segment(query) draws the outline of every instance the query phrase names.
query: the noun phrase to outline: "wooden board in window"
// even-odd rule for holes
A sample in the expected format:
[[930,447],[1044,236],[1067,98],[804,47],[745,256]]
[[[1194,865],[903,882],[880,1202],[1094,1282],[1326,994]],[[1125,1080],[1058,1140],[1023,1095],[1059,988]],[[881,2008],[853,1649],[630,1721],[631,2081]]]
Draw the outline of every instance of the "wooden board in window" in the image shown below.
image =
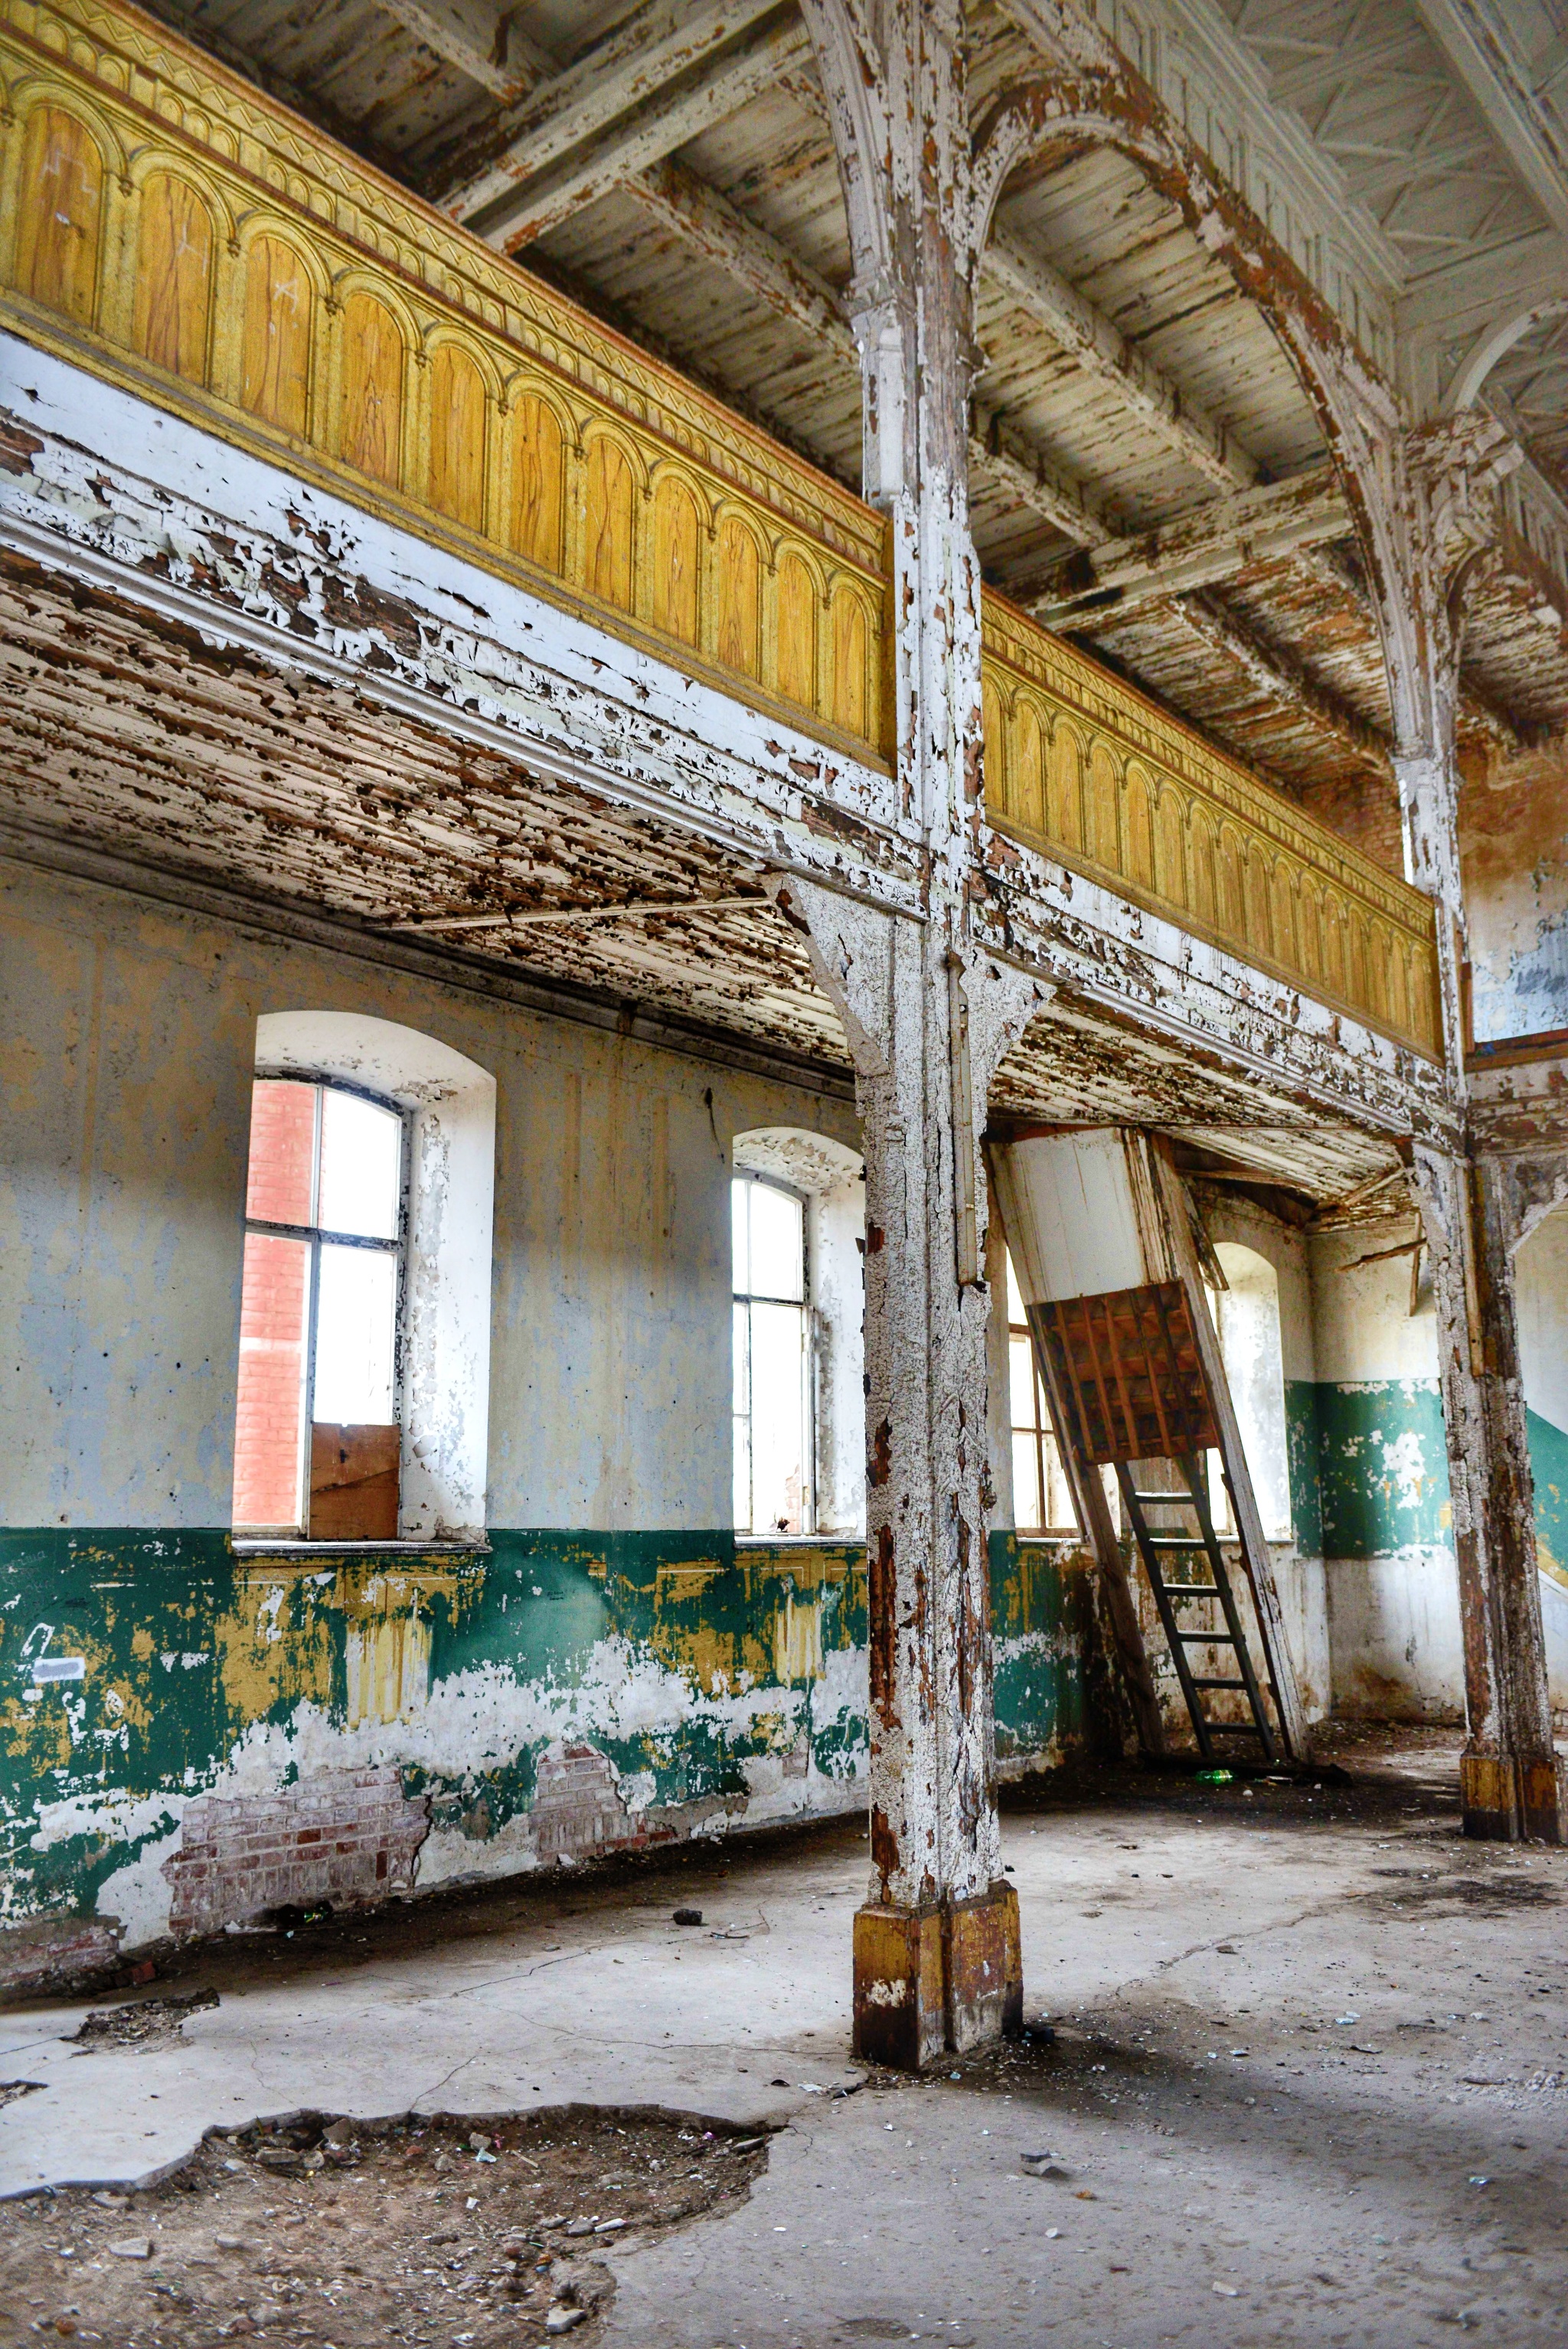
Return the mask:
[[401,1429],[397,1425],[312,1423],[312,1438],[308,1538],[314,1541],[389,1540],[397,1538]]

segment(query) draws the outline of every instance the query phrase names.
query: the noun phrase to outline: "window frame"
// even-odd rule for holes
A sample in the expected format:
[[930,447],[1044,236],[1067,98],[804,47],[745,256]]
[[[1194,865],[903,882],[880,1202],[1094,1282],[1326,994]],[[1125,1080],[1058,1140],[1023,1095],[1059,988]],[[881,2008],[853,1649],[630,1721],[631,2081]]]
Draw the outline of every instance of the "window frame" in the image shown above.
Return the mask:
[[[323,1244],[357,1248],[395,1257],[391,1425],[402,1426],[406,1361],[406,1317],[409,1245],[413,1112],[406,1104],[351,1080],[296,1067],[256,1067],[253,1073],[252,1092],[263,1082],[305,1084],[315,1092],[311,1176],[313,1209],[319,1202],[324,1094],[330,1090],[358,1099],[397,1120],[399,1159],[396,1236],[384,1240],[332,1229],[318,1224],[294,1225],[243,1216],[243,1234],[303,1242],[309,1247],[302,1454],[298,1474],[296,1530],[283,1537],[293,1541],[308,1540],[312,1432],[315,1417],[321,1253]],[[278,1528],[235,1526],[236,1536],[252,1538],[273,1537]]]
[[[1016,1439],[1023,1434],[1033,1438],[1037,1482],[1042,1513],[1047,1509],[1053,1484],[1047,1466],[1047,1446],[1055,1460],[1056,1477],[1072,1507],[1071,1484],[1063,1460],[1028,1322],[1011,1319],[1011,1297],[1016,1276],[1008,1258],[1004,1274],[1002,1291],[1008,1316],[1006,1322],[1008,1451],[1009,1469],[1014,1465]],[[1022,1540],[1082,1540],[1085,1537],[1075,1514],[1066,1523],[1026,1526],[1018,1521],[1016,1481],[1015,1474],[1013,1501],[1014,1532]],[[1032,1424],[1014,1418],[1013,1366],[1014,1344],[1022,1340],[1027,1350],[1033,1413]]]
[[[814,1539],[818,1509],[817,1470],[817,1331],[812,1302],[811,1195],[783,1177],[731,1164],[728,1196],[730,1206],[730,1326],[733,1333],[736,1306],[748,1307],[747,1402],[746,1421],[748,1435],[753,1417],[749,1309],[753,1304],[785,1306],[800,1312],[802,1338],[801,1407],[802,1422],[802,1499],[800,1529],[796,1535],[760,1532],[752,1526],[733,1527],[738,1539],[755,1541]],[[741,1183],[775,1191],[796,1203],[801,1214],[801,1292],[799,1298],[782,1298],[765,1291],[737,1289],[734,1284],[734,1202],[736,1186]],[[737,1414],[732,1402],[731,1486],[733,1494]],[[749,1514],[755,1514],[755,1479],[752,1475]],[[735,1365],[732,1361],[731,1390],[733,1398]]]

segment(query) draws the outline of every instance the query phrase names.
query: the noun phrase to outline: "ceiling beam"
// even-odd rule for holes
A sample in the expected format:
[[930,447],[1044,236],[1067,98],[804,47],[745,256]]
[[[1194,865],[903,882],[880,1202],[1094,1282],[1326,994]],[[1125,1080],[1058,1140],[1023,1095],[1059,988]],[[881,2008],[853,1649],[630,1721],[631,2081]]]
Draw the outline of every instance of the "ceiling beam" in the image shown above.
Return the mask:
[[1155,531],[1118,540],[1069,563],[1048,593],[1025,600],[1027,608],[1048,627],[1088,626],[1147,603],[1216,583],[1255,563],[1283,559],[1299,549],[1347,536],[1354,527],[1343,492],[1331,467],[1324,463],[1283,482],[1269,484],[1203,505]]
[[1016,237],[998,228],[985,249],[983,276],[1048,333],[1054,341],[1098,379],[1110,386],[1130,409],[1209,481],[1225,490],[1248,489],[1259,480],[1262,468],[1219,419],[1184,394],[1043,255],[1032,251]]
[[[1319,737],[1326,736],[1355,764],[1372,771],[1384,782],[1393,781],[1392,750],[1388,739],[1340,697],[1311,677],[1291,655],[1264,639],[1206,590],[1191,596],[1172,597],[1166,608],[1192,637],[1242,672],[1253,688],[1297,718],[1305,719]],[[1212,717],[1204,721],[1212,728],[1222,722]]]
[[[1326,588],[1352,605],[1365,623],[1375,643],[1381,644],[1375,605],[1365,583],[1351,562],[1333,544],[1298,549],[1295,559]],[[1513,717],[1491,700],[1472,677],[1460,674],[1459,716],[1470,730],[1482,734],[1505,753],[1519,750],[1527,737]]]
[[1443,57],[1477,108],[1515,173],[1554,229],[1568,233],[1568,150],[1477,0],[1411,0],[1415,10]]
[[443,210],[498,244],[528,241],[747,102],[810,47],[795,11],[775,0],[703,0],[685,17],[672,0],[645,0],[645,5],[564,72],[540,85],[500,119],[431,165],[428,191]]
[[858,371],[859,358],[854,338],[832,286],[776,238],[746,217],[729,200],[679,163],[668,158],[626,181],[626,192],[652,216],[778,315],[792,322],[830,349],[837,359]]
[[498,12],[491,0],[375,0],[375,5],[406,27],[423,46],[506,105],[517,101],[538,81],[555,78],[560,70],[557,61],[517,26],[514,11]]

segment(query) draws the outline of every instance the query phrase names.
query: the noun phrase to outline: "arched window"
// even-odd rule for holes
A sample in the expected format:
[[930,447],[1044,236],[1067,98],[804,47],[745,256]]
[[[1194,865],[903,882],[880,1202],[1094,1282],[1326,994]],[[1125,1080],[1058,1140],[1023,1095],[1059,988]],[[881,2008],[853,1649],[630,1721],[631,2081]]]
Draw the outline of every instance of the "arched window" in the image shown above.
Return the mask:
[[238,1536],[315,1541],[468,1540],[482,1535],[486,1480],[495,1083],[486,1072],[438,1040],[385,1020],[334,1012],[266,1014],[258,1023],[245,1227],[232,1517]]
[[864,1441],[861,1356],[864,1208],[861,1163],[854,1152],[825,1136],[780,1127],[736,1137],[731,1190],[735,1527],[738,1533],[761,1537],[855,1533],[864,1525]]
[[[1229,1285],[1213,1298],[1215,1317],[1227,1380],[1265,1537],[1272,1541],[1289,1541],[1292,1526],[1287,1439],[1277,1274],[1266,1257],[1242,1244],[1221,1241],[1214,1250]],[[1212,1480],[1217,1505],[1230,1511],[1217,1474]]]

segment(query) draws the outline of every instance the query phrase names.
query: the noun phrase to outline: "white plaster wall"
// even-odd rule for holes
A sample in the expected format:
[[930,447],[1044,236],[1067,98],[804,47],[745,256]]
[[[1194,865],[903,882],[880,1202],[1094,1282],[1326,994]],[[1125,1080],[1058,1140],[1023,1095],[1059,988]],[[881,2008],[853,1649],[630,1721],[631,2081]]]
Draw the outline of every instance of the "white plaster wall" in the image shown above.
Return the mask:
[[488,1522],[496,1526],[612,1530],[718,1528],[730,1518],[728,1156],[734,1133],[783,1123],[855,1147],[859,1130],[848,1104],[346,955],[151,905],[115,890],[0,862],[0,1328],[9,1440],[0,1459],[0,1520],[15,1526],[222,1526],[228,1525],[249,1104],[258,1019],[301,1009],[385,1019],[430,1036],[496,1080]]
[[229,1522],[242,1219],[255,1007],[235,980],[226,939],[211,931],[180,933],[162,915],[0,865],[0,1362],[6,1439],[0,1450],[0,1505],[11,1525],[192,1527]]
[[1313,1340],[1316,1377],[1323,1381],[1352,1383],[1410,1378],[1435,1380],[1439,1373],[1436,1323],[1429,1282],[1423,1268],[1416,1315],[1409,1314],[1410,1262],[1408,1257],[1387,1257],[1373,1264],[1356,1261],[1415,1236],[1414,1214],[1403,1213],[1377,1222],[1311,1236],[1308,1242]]
[[[1368,1557],[1328,1557],[1325,1566],[1335,1711],[1346,1716],[1455,1721],[1463,1717],[1463,1661],[1454,1554],[1445,1544],[1411,1539]],[[1409,1381],[1434,1383],[1438,1376],[1436,1320],[1429,1279],[1423,1270],[1414,1315],[1410,1311],[1410,1259],[1404,1256],[1358,1262],[1414,1235],[1415,1217],[1403,1210],[1377,1222],[1311,1237],[1309,1246],[1317,1376],[1326,1382],[1367,1388]],[[1439,1465],[1423,1458],[1408,1464],[1413,1476]]]
[[1343,1717],[1456,1722],[1463,1718],[1464,1692],[1461,1633],[1457,1578],[1452,1551],[1443,1546],[1413,1546],[1366,1558],[1326,1560],[1335,1712]]

